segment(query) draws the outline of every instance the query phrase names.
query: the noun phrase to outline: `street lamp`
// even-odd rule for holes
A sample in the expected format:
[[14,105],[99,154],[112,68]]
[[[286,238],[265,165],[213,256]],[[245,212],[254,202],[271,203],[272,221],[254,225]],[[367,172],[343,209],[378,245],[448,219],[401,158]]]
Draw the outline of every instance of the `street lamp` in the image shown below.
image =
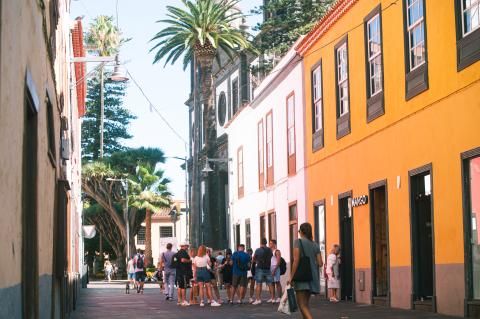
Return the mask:
[[172,222],[174,225],[174,234],[173,234],[176,239],[176,223],[178,216],[177,208],[174,206],[172,210],[171,210],[169,214]]
[[121,182],[122,186],[123,186],[126,193],[125,208],[124,213],[124,217],[126,225],[126,231],[127,251],[127,262],[129,257],[130,259],[130,237],[129,229],[128,208],[128,184],[129,180],[127,179],[120,179],[108,178],[105,180],[112,182]]

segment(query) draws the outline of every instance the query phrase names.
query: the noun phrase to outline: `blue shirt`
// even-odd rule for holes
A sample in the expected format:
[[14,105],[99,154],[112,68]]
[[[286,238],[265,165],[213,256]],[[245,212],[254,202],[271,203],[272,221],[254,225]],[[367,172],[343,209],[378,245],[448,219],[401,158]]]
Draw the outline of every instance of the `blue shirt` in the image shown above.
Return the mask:
[[[247,275],[248,267],[248,263],[249,263],[251,259],[250,255],[249,255],[243,251],[237,251],[232,255],[233,267],[233,275],[240,276],[245,276]],[[239,269],[239,265],[243,266],[244,270]]]

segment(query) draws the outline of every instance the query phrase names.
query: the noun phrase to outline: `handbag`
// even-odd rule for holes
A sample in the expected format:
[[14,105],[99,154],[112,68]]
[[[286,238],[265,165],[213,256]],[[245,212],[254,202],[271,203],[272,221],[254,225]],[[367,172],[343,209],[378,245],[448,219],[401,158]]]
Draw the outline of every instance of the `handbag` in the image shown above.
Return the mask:
[[290,288],[286,289],[287,295],[287,299],[290,312],[296,312],[298,309],[298,307],[296,299],[295,291],[292,287],[288,287]]
[[312,281],[313,276],[312,275],[312,271],[311,267],[310,258],[309,257],[305,255],[302,242],[301,239],[298,239],[300,246],[300,258],[297,269],[292,280],[298,282],[307,282]]
[[279,312],[290,315],[291,313],[288,300],[288,293],[287,291],[290,287],[290,285],[287,285],[282,295],[282,297],[278,308],[278,312]]

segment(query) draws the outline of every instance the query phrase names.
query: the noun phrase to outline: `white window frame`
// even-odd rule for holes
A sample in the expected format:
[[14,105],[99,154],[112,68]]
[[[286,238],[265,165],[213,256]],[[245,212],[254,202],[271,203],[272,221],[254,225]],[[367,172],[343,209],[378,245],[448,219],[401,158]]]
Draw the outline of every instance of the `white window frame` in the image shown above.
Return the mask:
[[[467,36],[476,30],[480,28],[480,0],[472,0],[469,6],[465,8],[464,1],[465,0],[460,0],[461,4],[462,34],[463,38]],[[477,7],[477,13],[479,21],[479,25],[471,30],[467,32],[465,32],[465,12],[475,7]]]
[[264,131],[263,118],[257,125],[257,129],[258,139],[257,144],[258,142],[258,151],[257,155],[258,155],[259,175],[264,173],[264,167],[265,163],[264,159],[265,155],[264,148]]
[[274,114],[270,113],[266,115],[266,140],[267,164],[267,168],[269,168],[273,166],[273,115]]
[[314,110],[314,134],[322,129],[323,129],[323,118],[322,109],[323,103],[322,80],[322,69],[320,64],[312,72],[312,81]]
[[[343,43],[340,47],[338,47],[336,52],[337,56],[337,85],[339,104],[339,117],[343,116],[349,113],[349,101],[348,90],[349,92],[348,83],[348,54],[347,43]],[[345,59],[342,55],[342,51],[345,51]],[[345,91],[341,88],[346,88],[344,97],[342,94]],[[345,72],[341,72],[344,68]]]
[[[382,70],[382,62],[381,58],[382,52],[381,26],[380,20],[380,14],[377,14],[371,18],[367,23],[367,49],[369,69],[368,70],[369,74],[370,98],[382,92],[383,91],[382,78],[383,77]],[[370,44],[372,43],[372,35],[370,32],[370,25],[376,21],[374,20],[378,20],[378,28],[379,50],[374,54],[370,56],[371,52],[370,48],[371,48]],[[374,63],[376,59],[380,59],[380,66],[379,75],[380,87],[378,91],[374,91],[375,89],[375,85],[373,85],[375,80],[376,74],[372,74],[372,69],[375,70]]]
[[288,156],[290,156],[295,155],[296,151],[295,134],[295,96],[296,95],[292,94],[287,98],[287,146]]
[[240,147],[238,150],[238,156],[237,160],[238,168],[238,188],[243,188],[244,186],[244,175],[243,156],[243,147]]
[[[425,32],[424,17],[424,13],[423,9],[425,5],[424,0],[414,0],[409,6],[408,1],[410,0],[405,0],[407,1],[406,5],[407,17],[407,32],[409,47],[408,49],[409,59],[410,72],[421,66],[425,64],[425,52],[423,56],[423,61],[413,67],[412,52],[420,46],[423,45],[425,51]],[[419,2],[422,2],[422,7],[421,16],[418,20],[414,21],[412,25],[410,25],[410,9]],[[423,40],[413,48],[411,41],[412,38],[411,33],[418,27],[423,28]]]

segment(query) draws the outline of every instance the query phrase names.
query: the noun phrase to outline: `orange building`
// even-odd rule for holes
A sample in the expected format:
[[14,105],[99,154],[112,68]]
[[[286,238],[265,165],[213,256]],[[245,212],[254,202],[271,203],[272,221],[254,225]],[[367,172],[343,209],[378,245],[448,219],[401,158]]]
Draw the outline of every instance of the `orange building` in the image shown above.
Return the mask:
[[426,0],[339,0],[327,14],[297,46],[296,50],[304,58],[306,173],[308,218],[315,226],[316,238],[326,243],[327,249],[337,242],[342,246],[342,297],[363,303],[378,303],[400,308],[429,310],[441,313],[480,318],[480,240],[479,236],[480,160],[480,1]]

